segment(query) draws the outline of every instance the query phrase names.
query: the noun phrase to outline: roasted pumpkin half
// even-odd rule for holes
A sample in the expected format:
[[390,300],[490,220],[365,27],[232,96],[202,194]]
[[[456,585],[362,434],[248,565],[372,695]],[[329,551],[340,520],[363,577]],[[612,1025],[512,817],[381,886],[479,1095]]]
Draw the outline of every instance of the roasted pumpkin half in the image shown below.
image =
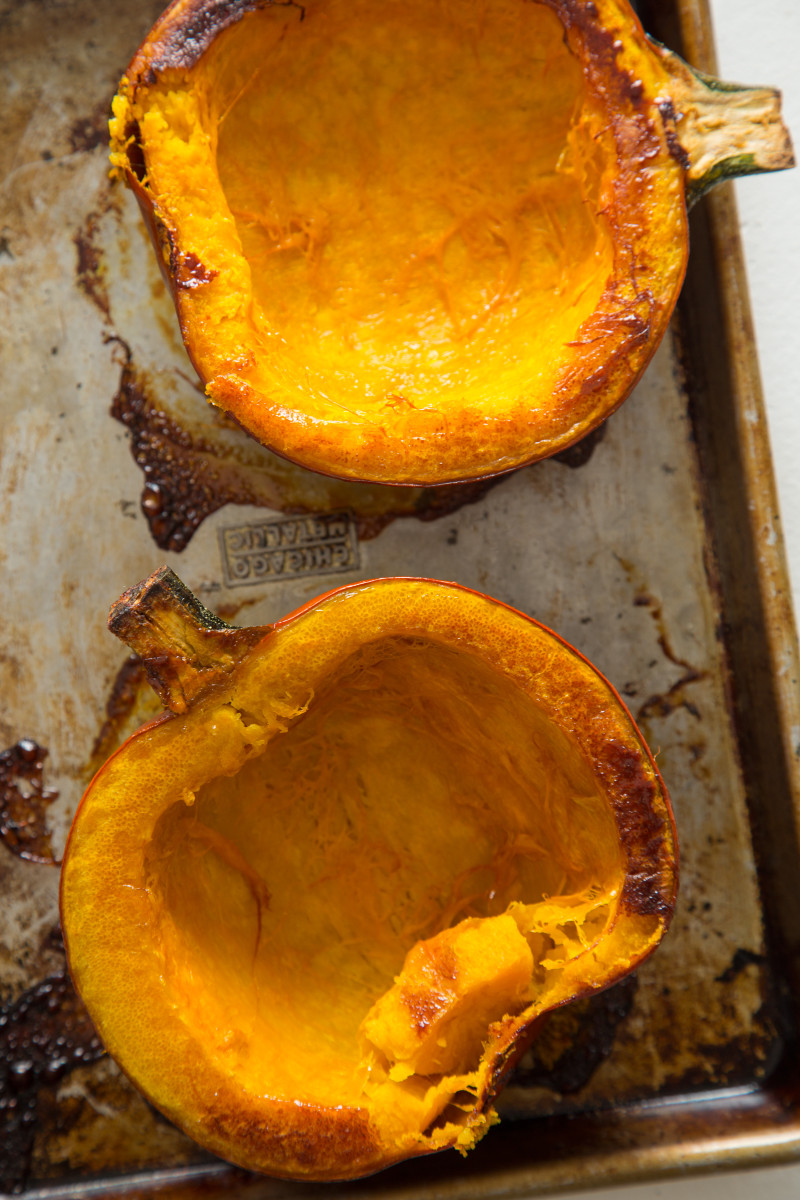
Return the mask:
[[687,253],[686,200],[727,175],[790,165],[793,157],[774,91],[733,88],[693,73],[677,57],[647,39],[626,0],[245,0],[174,0],[134,56],[114,102],[111,159],[143,204],[176,302],[186,346],[211,400],[269,448],[320,473],[384,483],[436,484],[495,475],[564,449],[602,422],[630,392],[663,335],[683,278]]
[[141,655],[171,713],[142,728],[100,770],[81,803],[70,834],[62,875],[62,920],[72,976],[110,1053],[160,1110],[211,1151],[249,1168],[289,1178],[345,1179],[447,1147],[469,1149],[495,1120],[491,1102],[544,1013],[621,978],[652,952],[667,928],[675,901],[677,849],[669,801],[652,758],[617,693],[583,657],[549,630],[501,603],[455,585],[421,579],[380,579],[334,590],[271,627],[236,630],[211,617],[166,569],[121,598],[111,624]]

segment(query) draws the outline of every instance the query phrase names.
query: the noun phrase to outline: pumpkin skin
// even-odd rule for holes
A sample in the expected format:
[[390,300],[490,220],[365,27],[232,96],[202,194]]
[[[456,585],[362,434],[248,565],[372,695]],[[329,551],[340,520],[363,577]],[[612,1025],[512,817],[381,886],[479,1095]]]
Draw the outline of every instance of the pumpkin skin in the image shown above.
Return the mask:
[[377,579],[332,591],[269,628],[236,630],[211,617],[166,568],[123,597],[112,613],[112,627],[142,654],[154,683],[173,711],[138,731],[98,772],[76,813],[61,873],[62,923],[72,977],[109,1052],[156,1106],[204,1147],[247,1168],[291,1179],[352,1179],[408,1158],[451,1147],[467,1151],[496,1120],[491,1103],[546,1012],[622,978],[653,951],[669,925],[677,887],[677,846],[669,800],[652,758],[618,694],[579,653],[537,622],[481,594],[434,580]]
[[686,270],[686,200],[727,175],[790,165],[793,158],[774,92],[734,89],[696,75],[672,54],[648,41],[625,0],[464,0],[454,7],[413,0],[312,0],[302,5],[252,0],[174,0],[133,57],[114,103],[112,162],[140,198],[174,296],[186,347],[211,399],[270,449],[320,473],[384,483],[430,485],[492,476],[563,450],[601,423],[633,389],[665,330]]

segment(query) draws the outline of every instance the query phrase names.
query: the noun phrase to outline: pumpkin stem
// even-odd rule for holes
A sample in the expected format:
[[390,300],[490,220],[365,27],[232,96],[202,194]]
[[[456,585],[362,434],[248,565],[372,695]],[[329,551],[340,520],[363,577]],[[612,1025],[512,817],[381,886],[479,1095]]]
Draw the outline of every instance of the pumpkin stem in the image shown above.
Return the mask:
[[659,104],[663,113],[671,103],[678,140],[687,156],[687,202],[689,206],[719,182],[742,175],[785,169],[796,165],[790,135],[781,117],[781,92],[772,88],[753,88],[725,82],[692,68],[676,55],[659,45],[653,45],[670,77],[670,95]]
[[238,628],[229,624],[204,607],[169,567],[163,565],[147,579],[124,593],[112,607],[107,625],[143,662],[149,682],[167,709],[182,714],[199,698],[230,673],[250,648],[264,637],[271,627]]

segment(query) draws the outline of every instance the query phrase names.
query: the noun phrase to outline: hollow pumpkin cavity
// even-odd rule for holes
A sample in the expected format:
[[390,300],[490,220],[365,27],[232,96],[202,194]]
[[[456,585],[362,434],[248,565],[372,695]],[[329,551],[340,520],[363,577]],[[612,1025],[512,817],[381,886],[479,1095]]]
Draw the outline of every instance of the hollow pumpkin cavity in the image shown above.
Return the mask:
[[575,746],[513,681],[472,655],[426,639],[389,637],[368,644],[349,657],[303,712],[234,775],[216,778],[171,804],[159,817],[144,859],[145,882],[158,919],[164,983],[169,1002],[196,1035],[209,1059],[251,1093],[313,1106],[365,1106],[387,1142],[395,1139],[399,1152],[424,1139],[433,1147],[454,1142],[453,1130],[474,1108],[482,1056],[492,1025],[546,997],[567,960],[590,952],[615,917],[625,869],[619,835],[608,800]]
[[[225,224],[241,292],[229,302],[244,309],[256,352],[252,364],[236,366],[251,387],[277,399],[291,392],[306,418],[342,419],[342,409],[367,422],[432,407],[440,414],[467,409],[493,416],[512,405],[544,403],[563,364],[561,352],[596,308],[614,268],[614,245],[601,196],[616,163],[615,143],[557,16],[543,4],[508,0],[425,3],[421,0],[318,0],[305,6],[269,4],[222,32],[188,75],[169,69],[148,92],[148,111],[142,118],[149,184],[196,257],[184,270],[186,287],[204,284],[203,263],[217,261],[221,225]],[[217,313],[224,342],[227,316]]]

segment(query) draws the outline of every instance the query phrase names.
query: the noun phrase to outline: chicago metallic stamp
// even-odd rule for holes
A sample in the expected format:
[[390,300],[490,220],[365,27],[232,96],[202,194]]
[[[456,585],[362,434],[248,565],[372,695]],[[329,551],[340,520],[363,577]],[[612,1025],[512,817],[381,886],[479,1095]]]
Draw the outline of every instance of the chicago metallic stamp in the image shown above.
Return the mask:
[[359,546],[354,522],[348,513],[335,513],[280,518],[220,528],[219,535],[225,584],[231,587],[297,577],[338,573],[358,569],[360,562]]

